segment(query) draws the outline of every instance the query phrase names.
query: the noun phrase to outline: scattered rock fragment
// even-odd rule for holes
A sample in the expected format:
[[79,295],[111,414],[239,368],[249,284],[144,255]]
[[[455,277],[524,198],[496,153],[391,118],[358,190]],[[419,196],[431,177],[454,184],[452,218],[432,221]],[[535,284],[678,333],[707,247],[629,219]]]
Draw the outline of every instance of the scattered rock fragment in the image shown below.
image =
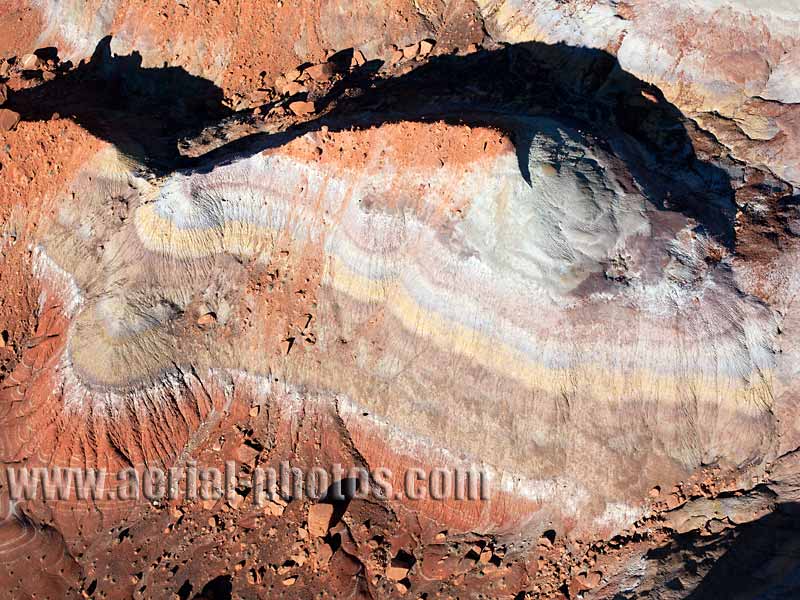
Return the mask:
[[415,58],[419,53],[420,47],[419,43],[418,43],[403,47],[402,54],[404,59],[409,60]]
[[555,531],[549,530],[544,532],[542,536],[538,540],[537,544],[542,547],[548,548],[552,547],[556,537]]
[[40,65],[40,61],[38,57],[34,54],[27,54],[22,56],[19,63],[21,68],[25,70],[32,70],[38,68]]
[[402,580],[408,575],[409,569],[408,567],[390,565],[386,570],[386,576],[390,579],[396,581]]
[[425,39],[427,40],[422,40],[419,44],[419,55],[423,57],[429,55],[435,45],[435,41]]
[[197,324],[200,328],[205,329],[210,327],[217,322],[217,318],[215,312],[208,312],[201,315],[197,320]]
[[389,61],[390,65],[395,65],[401,62],[404,58],[404,54],[402,50],[396,49],[392,52]]
[[8,93],[8,89],[6,84],[4,84],[0,83],[0,105],[2,105],[7,99]]
[[297,81],[301,75],[301,71],[298,69],[293,69],[283,74],[283,77],[288,81]]
[[672,510],[684,503],[681,497],[674,493],[672,493],[667,497],[665,502],[667,510]]
[[244,496],[237,492],[233,492],[228,499],[228,504],[232,509],[236,510],[241,506],[244,501]]
[[313,102],[309,101],[294,101],[289,104],[289,110],[297,116],[307,116],[313,114],[315,111],[315,106]]
[[287,82],[283,85],[282,89],[279,89],[279,92],[285,95],[292,96],[299,94],[304,93],[308,91],[306,87],[303,83],[293,81],[291,82]]
[[274,87],[279,94],[286,94],[285,89],[288,83],[289,83],[283,75],[279,75],[274,82]]
[[405,579],[413,566],[415,562],[415,557],[402,550],[391,560],[390,564],[386,569],[386,577],[394,581],[400,581]]
[[293,560],[286,560],[281,566],[277,568],[277,573],[280,575],[284,575],[288,573],[293,569],[298,566]]
[[728,525],[722,521],[717,519],[712,519],[706,524],[706,528],[710,534],[717,535],[723,531],[728,528]]
[[574,577],[570,583],[569,586],[570,597],[575,597],[580,593],[593,589],[599,585],[602,577],[601,573],[596,571],[586,574],[580,574]]
[[273,498],[267,499],[264,505],[264,510],[265,514],[275,517],[281,516],[284,513],[286,504],[280,496],[276,494]]
[[366,63],[366,60],[363,53],[359,49],[354,49],[351,62],[351,68],[362,66]]
[[239,463],[244,464],[254,464],[260,453],[257,449],[250,446],[246,444],[242,444],[237,450],[236,457]]
[[20,115],[14,111],[7,109],[0,109],[0,131],[11,131],[16,127],[20,120]]
[[329,544],[323,544],[317,553],[317,562],[319,566],[327,566],[333,554],[333,550]]
[[326,82],[334,75],[334,67],[328,62],[311,66],[303,71],[314,80],[320,82]]
[[322,537],[326,535],[330,527],[333,516],[334,506],[330,504],[319,503],[311,506],[308,512],[308,532],[314,537]]
[[641,93],[642,97],[643,97],[648,101],[654,104],[658,104],[658,98],[654,95],[646,90],[642,90]]

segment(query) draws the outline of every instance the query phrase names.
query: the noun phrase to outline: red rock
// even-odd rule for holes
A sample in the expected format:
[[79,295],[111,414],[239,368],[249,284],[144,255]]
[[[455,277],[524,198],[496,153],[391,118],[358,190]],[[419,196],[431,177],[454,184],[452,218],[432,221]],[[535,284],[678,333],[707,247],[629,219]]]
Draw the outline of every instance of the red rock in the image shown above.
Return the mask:
[[334,551],[332,549],[329,544],[322,544],[317,554],[317,563],[321,566],[325,566],[329,563]]
[[569,585],[570,598],[578,597],[577,595],[595,588],[601,582],[601,573],[597,572],[593,572],[589,574],[579,574],[572,579]]
[[403,58],[407,60],[414,58],[419,54],[420,47],[419,43],[418,43],[407,46],[402,49]]
[[6,109],[0,109],[0,131],[11,131],[16,127],[20,120],[20,115],[12,110]]
[[405,578],[415,563],[415,558],[406,552],[401,550],[391,561],[390,565],[386,568],[386,575],[389,579],[397,581]]
[[330,563],[330,568],[331,572],[338,573],[348,577],[353,576],[363,571],[363,565],[356,559],[347,553],[345,552],[336,552],[332,557]]
[[7,99],[8,93],[8,89],[6,84],[4,84],[0,83],[0,105],[2,105]]
[[432,40],[422,40],[419,44],[419,55],[424,57],[428,55],[432,50],[436,42]]
[[585,584],[592,587],[589,589],[593,589],[601,583],[602,579],[602,573],[598,571],[592,571],[586,575],[585,580]]
[[319,503],[310,506],[308,512],[308,531],[312,537],[322,537],[326,535],[330,527],[334,511],[334,506],[330,504]]
[[[237,461],[243,464],[254,464],[256,460],[260,453],[258,450],[246,444],[242,444],[237,450],[236,457]],[[256,409],[256,415],[258,414]]]
[[404,54],[402,50],[397,49],[393,51],[388,62],[392,65],[398,64],[400,62],[404,59]]
[[386,575],[390,580],[398,581],[404,579],[408,575],[409,571],[409,567],[395,566],[389,566],[386,570]]
[[303,72],[316,81],[323,82],[327,81],[334,75],[334,66],[327,62],[308,67]]
[[436,580],[445,579],[457,568],[460,558],[456,555],[450,555],[447,545],[442,544],[427,546],[423,551],[420,569],[423,576],[429,579]]
[[642,90],[641,95],[648,101],[654,104],[658,104],[658,98],[654,95],[646,90]]
[[297,101],[289,103],[289,108],[295,115],[300,116],[307,116],[313,114],[315,111],[315,106],[313,102],[309,101]]
[[298,69],[292,69],[283,74],[283,77],[288,81],[297,81],[303,73]]
[[292,81],[286,83],[281,93],[291,96],[302,93],[308,91],[305,85],[299,82]]
[[198,326],[205,329],[212,326],[217,322],[217,318],[215,312],[208,312],[203,314],[198,318],[196,322]]
[[665,502],[667,510],[672,510],[684,503],[683,499],[677,494],[673,493],[668,496],[667,497]]

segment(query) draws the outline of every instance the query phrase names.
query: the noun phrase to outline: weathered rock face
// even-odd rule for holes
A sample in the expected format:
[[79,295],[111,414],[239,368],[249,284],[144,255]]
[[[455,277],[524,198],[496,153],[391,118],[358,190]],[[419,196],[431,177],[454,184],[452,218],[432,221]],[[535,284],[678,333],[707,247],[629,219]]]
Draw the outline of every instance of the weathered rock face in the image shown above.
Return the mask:
[[[796,286],[797,16],[790,6],[718,1],[689,3],[487,2],[355,4],[309,2],[298,8],[237,2],[193,6],[39,3],[7,13],[22,24],[0,49],[19,56],[46,45],[58,47],[4,63],[9,82],[7,105],[22,120],[6,135],[2,313],[3,325],[0,458],[6,466],[0,539],[0,580],[14,597],[401,597],[752,597],[796,591],[794,538],[774,533],[795,526],[798,467]],[[294,494],[254,507],[254,469],[286,460],[305,470],[340,464],[380,470],[397,491],[411,469],[483,472],[487,495],[469,500],[370,495],[314,504]],[[248,482],[220,500],[139,501],[124,496],[117,478],[129,469],[221,466],[228,459]],[[109,479],[99,497],[14,498],[12,471],[42,468],[103,470]]]
[[585,3],[525,2],[481,1],[483,14],[491,15],[489,32],[495,39],[507,41],[564,41],[612,50],[623,68],[644,80],[658,85],[667,99],[673,102],[725,145],[734,157],[748,164],[762,166],[793,185],[798,186],[798,113],[795,82],[798,46],[797,27],[800,16],[792,2],[749,2],[733,0],[700,0],[689,2]]

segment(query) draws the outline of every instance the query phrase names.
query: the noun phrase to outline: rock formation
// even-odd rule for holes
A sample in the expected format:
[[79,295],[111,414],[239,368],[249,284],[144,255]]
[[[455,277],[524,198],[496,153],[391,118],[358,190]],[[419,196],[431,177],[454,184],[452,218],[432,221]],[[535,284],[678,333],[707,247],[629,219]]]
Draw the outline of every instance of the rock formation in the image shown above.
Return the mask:
[[[798,397],[797,274],[800,42],[793,2],[508,0],[301,2],[14,2],[0,19],[2,168],[2,344],[0,348],[1,582],[12,598],[773,598],[797,595]],[[218,468],[232,460],[238,485],[213,498],[127,496],[125,473]],[[356,467],[371,474],[365,495],[343,474],[315,498],[284,492],[257,503],[257,469],[285,463],[304,471]],[[435,471],[481,473],[482,498],[412,497],[404,487],[406,473]],[[98,492],[18,497],[21,473],[104,473]]]

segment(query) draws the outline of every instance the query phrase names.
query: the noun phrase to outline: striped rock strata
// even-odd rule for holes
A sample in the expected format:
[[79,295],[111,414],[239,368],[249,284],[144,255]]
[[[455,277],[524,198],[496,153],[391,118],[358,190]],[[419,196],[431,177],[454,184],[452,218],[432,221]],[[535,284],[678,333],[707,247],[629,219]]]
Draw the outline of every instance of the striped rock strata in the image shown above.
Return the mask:
[[752,165],[760,164],[796,187],[800,184],[798,130],[800,115],[796,90],[800,48],[797,32],[800,15],[792,1],[694,0],[688,2],[649,0],[642,2],[532,2],[525,0],[478,0],[490,34],[495,40],[510,42],[537,41],[551,43],[562,42],[607,50],[616,56],[623,68],[643,80],[658,85],[668,99],[712,133],[739,159]]
[[[514,147],[499,131],[440,125],[387,125],[361,132],[311,133],[279,148],[153,182],[135,174],[109,150],[98,156],[71,188],[76,200],[62,203],[37,250],[37,272],[44,285],[61,294],[70,323],[58,368],[66,411],[158,411],[176,398],[171,391],[188,373],[222,387],[240,372],[256,379],[264,395],[280,388],[323,403],[338,402],[344,422],[358,432],[378,432],[388,446],[368,462],[408,457],[480,465],[492,472],[495,492],[521,498],[531,509],[511,512],[490,503],[461,525],[500,531],[543,528],[547,522],[578,521],[580,530],[608,533],[636,519],[648,490],[707,464],[737,466],[761,462],[776,450],[774,399],[776,316],[757,299],[741,293],[729,262],[711,260],[725,250],[686,216],[654,208],[613,160],[570,127],[542,117],[516,123],[531,132],[530,185],[521,175]],[[408,155],[409,137],[433,156]]]

